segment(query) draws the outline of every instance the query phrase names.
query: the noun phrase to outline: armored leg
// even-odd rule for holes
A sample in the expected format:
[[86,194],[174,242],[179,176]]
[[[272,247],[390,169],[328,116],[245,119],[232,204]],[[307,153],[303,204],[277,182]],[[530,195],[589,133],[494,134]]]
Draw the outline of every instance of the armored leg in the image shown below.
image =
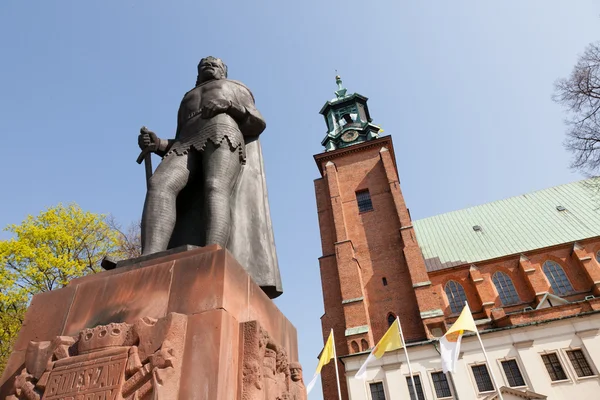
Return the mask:
[[215,146],[211,141],[207,141],[206,147],[202,153],[202,162],[204,177],[204,201],[206,239],[206,244],[219,244],[221,247],[226,248],[229,236],[231,221],[230,207],[231,195],[241,169],[241,164],[238,151],[232,151],[225,140],[220,146]]
[[141,223],[142,254],[146,255],[166,250],[176,222],[176,200],[179,193],[186,185],[195,168],[194,159],[198,156],[194,151],[189,154],[180,156],[174,154],[167,157],[160,163],[149,182]]

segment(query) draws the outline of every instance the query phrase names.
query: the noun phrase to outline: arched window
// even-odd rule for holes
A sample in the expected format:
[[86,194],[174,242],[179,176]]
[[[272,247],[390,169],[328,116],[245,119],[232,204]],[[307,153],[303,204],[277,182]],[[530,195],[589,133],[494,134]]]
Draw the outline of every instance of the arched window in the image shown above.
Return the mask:
[[392,325],[396,319],[396,315],[390,312],[387,317],[388,327]]
[[369,349],[369,345],[367,341],[368,340],[362,339],[361,342],[361,350],[363,351],[367,351]]
[[351,341],[351,346],[353,354],[354,353],[356,353],[360,351],[359,348],[359,346],[357,342],[355,341]]
[[570,293],[574,291],[572,286],[567,277],[562,267],[557,263],[553,261],[546,261],[543,266],[543,271],[547,278],[550,283],[552,289],[555,294],[562,296]]
[[460,284],[456,282],[451,280],[445,286],[445,291],[452,313],[457,313],[461,312],[465,305],[466,301],[466,296],[463,288]]
[[600,249],[596,254],[596,259],[599,264],[600,262]]
[[498,271],[493,275],[492,280],[499,294],[501,301],[503,305],[508,305],[520,303],[520,299],[517,293],[513,283],[510,277],[504,272]]

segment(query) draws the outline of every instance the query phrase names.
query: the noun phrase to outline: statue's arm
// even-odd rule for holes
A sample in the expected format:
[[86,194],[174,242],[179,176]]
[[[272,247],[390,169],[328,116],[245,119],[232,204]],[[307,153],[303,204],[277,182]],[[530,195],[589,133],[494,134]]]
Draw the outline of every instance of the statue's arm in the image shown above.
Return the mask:
[[182,116],[182,108],[181,105],[178,111],[177,122],[177,127],[175,137],[174,139],[164,139],[158,138],[157,147],[154,153],[161,157],[165,156],[179,136],[181,127],[183,123]]
[[254,137],[260,135],[266,127],[266,122],[256,107],[252,94],[245,88],[240,88],[236,96],[238,101],[232,103],[228,112],[238,123],[240,130],[244,136]]

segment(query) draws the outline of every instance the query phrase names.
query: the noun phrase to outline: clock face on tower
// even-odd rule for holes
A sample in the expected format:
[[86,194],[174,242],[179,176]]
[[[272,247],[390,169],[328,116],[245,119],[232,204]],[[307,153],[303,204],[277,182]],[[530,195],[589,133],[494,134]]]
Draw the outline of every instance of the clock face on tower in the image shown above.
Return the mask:
[[346,131],[341,137],[342,141],[346,142],[346,143],[354,141],[358,136],[358,132],[354,130],[348,130],[350,131]]

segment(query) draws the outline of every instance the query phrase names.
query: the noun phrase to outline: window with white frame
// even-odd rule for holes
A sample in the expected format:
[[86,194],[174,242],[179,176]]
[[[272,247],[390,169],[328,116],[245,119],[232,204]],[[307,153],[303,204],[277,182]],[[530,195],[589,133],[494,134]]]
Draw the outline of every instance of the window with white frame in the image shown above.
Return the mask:
[[563,296],[572,293],[574,290],[569,280],[568,279],[564,270],[559,264],[553,261],[546,261],[543,265],[543,271],[547,278],[550,284],[553,291],[556,295]]
[[371,400],[386,400],[383,384],[382,382],[374,382],[376,383],[371,383],[369,384],[371,396]]
[[551,380],[554,381],[558,381],[567,380],[568,378],[561,363],[557,353],[548,353],[541,355],[543,361]]
[[450,307],[452,313],[457,313],[461,312],[466,302],[466,295],[464,289],[461,284],[455,281],[451,280],[445,284],[445,291]]
[[481,364],[479,365],[473,365],[471,366],[473,374],[479,393],[494,391],[495,389],[493,384],[486,364]]
[[494,284],[499,295],[501,301],[504,306],[509,305],[516,304],[521,302],[514,285],[510,277],[506,273],[499,271],[493,274],[492,280]]
[[437,372],[432,372],[431,375],[436,397],[438,399],[443,399],[452,397],[451,389],[450,388],[449,383],[446,376],[441,370]]
[[507,360],[501,361],[501,364],[508,383],[510,387],[519,387],[526,386],[525,380],[522,375],[518,364],[516,360],[512,359],[513,360]]
[[[425,398],[420,377],[419,375],[413,375],[415,385],[418,398],[418,400],[425,400]],[[414,393],[412,380],[410,376],[406,377],[410,398],[412,400],[417,400]]]
[[568,350],[567,354],[572,365],[578,377],[594,376],[595,374],[587,360],[582,350],[580,349],[573,350]]

